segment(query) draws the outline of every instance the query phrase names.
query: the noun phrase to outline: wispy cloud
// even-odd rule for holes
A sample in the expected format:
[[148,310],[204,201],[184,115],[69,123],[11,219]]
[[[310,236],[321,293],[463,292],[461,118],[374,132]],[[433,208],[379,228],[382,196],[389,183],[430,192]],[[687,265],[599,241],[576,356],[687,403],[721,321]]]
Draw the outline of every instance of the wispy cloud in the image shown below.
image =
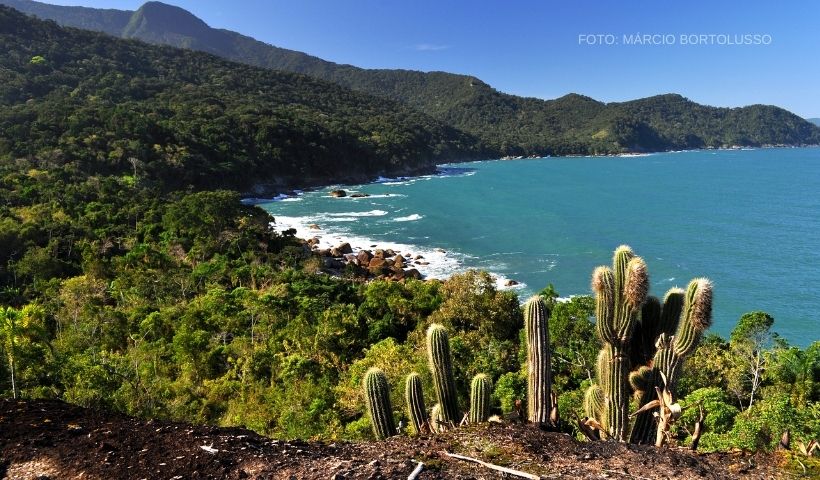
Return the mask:
[[413,46],[413,49],[417,51],[438,51],[448,49],[450,48],[450,45],[431,44],[427,43],[423,43],[421,44],[417,44]]

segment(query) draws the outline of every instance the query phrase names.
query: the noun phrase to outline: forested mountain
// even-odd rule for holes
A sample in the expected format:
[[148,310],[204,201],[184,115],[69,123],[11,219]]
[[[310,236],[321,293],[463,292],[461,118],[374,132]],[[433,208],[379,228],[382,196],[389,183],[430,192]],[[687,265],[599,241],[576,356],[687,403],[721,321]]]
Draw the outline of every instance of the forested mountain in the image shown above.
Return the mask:
[[371,176],[431,170],[436,162],[486,156],[475,139],[400,103],[349,90],[334,84],[302,75],[231,63],[212,55],[118,39],[94,32],[63,28],[0,6],[0,122],[0,159],[7,161],[22,157],[35,157],[45,165],[72,163],[87,174],[128,172],[171,189],[189,186],[244,188],[263,182],[308,183],[315,181],[365,179]]
[[451,126],[480,138],[496,152],[509,155],[619,153],[629,151],[649,151],[741,145],[752,146],[779,144],[820,144],[820,129],[801,118],[777,107],[759,105],[732,109],[703,106],[676,95],[663,95],[629,102],[605,104],[573,93],[554,100],[518,97],[500,92],[475,77],[448,73],[382,69],[374,70],[333,63],[299,52],[271,46],[235,32],[212,28],[186,10],[157,2],[148,2],[135,12],[52,6],[27,0],[0,0],[26,12],[67,25],[94,29],[130,38],[209,52],[231,60],[263,67],[306,74],[364,92],[402,102]]

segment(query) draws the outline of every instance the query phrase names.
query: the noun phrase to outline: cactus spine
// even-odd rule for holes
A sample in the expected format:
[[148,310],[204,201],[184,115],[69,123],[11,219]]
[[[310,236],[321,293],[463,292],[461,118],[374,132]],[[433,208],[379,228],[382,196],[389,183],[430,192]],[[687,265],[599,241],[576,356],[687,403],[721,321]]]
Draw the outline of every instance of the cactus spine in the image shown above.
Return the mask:
[[405,395],[405,399],[407,404],[409,417],[414,429],[417,434],[423,433],[427,427],[426,411],[424,402],[421,378],[417,373],[413,372],[406,378]]
[[397,434],[393,417],[392,407],[390,399],[390,390],[386,375],[380,368],[372,367],[366,373],[363,382],[367,407],[375,435],[379,439],[383,439]]
[[592,287],[596,297],[597,333],[604,345],[598,363],[601,369],[598,373],[599,381],[604,394],[604,411],[601,419],[597,419],[604,429],[605,436],[617,441],[624,441],[628,434],[628,377],[630,369],[629,347],[634,330],[647,295],[649,280],[646,266],[643,260],[635,255],[628,246],[622,245],[615,250],[612,270],[604,266],[594,269],[592,281]]
[[484,374],[478,374],[473,379],[471,383],[470,407],[469,420],[470,423],[479,423],[487,421],[489,417],[491,386],[490,378]]
[[436,394],[440,408],[441,419],[444,423],[455,425],[460,421],[457,403],[457,395],[450,349],[449,337],[445,328],[439,324],[431,324],[427,331],[428,364],[432,374]]
[[541,296],[533,296],[526,304],[524,308],[525,326],[527,342],[527,359],[528,381],[527,399],[528,421],[539,424],[546,424],[550,422],[550,414],[552,407],[550,394],[552,389],[549,329],[549,320],[550,312]]

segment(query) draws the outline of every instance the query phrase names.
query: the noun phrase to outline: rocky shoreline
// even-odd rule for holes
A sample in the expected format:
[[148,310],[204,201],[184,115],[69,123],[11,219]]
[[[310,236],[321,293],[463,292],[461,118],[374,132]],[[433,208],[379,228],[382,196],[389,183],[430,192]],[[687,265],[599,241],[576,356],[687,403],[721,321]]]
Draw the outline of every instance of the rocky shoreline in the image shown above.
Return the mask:
[[430,265],[423,255],[410,252],[397,252],[392,249],[375,248],[371,249],[359,249],[355,251],[349,242],[343,242],[336,246],[329,248],[320,248],[320,240],[317,236],[304,241],[305,243],[321,261],[322,270],[331,274],[367,279],[384,279],[400,281],[409,278],[420,280],[425,278],[415,266]]

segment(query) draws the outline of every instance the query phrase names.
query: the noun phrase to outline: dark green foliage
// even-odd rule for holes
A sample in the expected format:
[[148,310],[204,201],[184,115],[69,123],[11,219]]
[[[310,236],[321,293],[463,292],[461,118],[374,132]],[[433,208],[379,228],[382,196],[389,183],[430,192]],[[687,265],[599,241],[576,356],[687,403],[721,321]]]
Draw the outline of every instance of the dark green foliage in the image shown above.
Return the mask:
[[405,397],[409,417],[415,433],[419,434],[424,432],[428,424],[427,413],[424,401],[421,378],[418,374],[414,372],[408,375],[406,380]]
[[369,413],[374,432],[378,439],[384,439],[396,435],[396,431],[390,398],[390,390],[388,382],[384,372],[374,366],[365,374],[364,383],[364,388],[368,413]]
[[471,383],[470,406],[469,419],[470,423],[479,423],[487,421],[490,415],[490,399],[492,390],[490,378],[484,374],[478,374],[473,379]]
[[499,92],[475,77],[441,72],[423,72],[404,70],[369,70],[330,62],[299,52],[271,46],[234,32],[211,28],[187,11],[157,2],[149,2],[135,12],[131,12],[52,6],[18,0],[4,0],[20,9],[67,25],[104,31],[114,35],[211,53],[231,60],[261,67],[304,74],[363,92],[400,102],[480,139],[499,155],[532,155],[596,154],[746,145],[819,143],[820,129],[799,117],[779,108],[761,105],[730,109],[702,106],[674,93],[626,102],[606,104],[581,95],[571,94],[552,100],[520,97]]
[[432,323],[427,331],[427,341],[428,363],[431,372],[442,419],[445,423],[458,424],[460,420],[452,361],[449,336],[446,329],[441,325]]

